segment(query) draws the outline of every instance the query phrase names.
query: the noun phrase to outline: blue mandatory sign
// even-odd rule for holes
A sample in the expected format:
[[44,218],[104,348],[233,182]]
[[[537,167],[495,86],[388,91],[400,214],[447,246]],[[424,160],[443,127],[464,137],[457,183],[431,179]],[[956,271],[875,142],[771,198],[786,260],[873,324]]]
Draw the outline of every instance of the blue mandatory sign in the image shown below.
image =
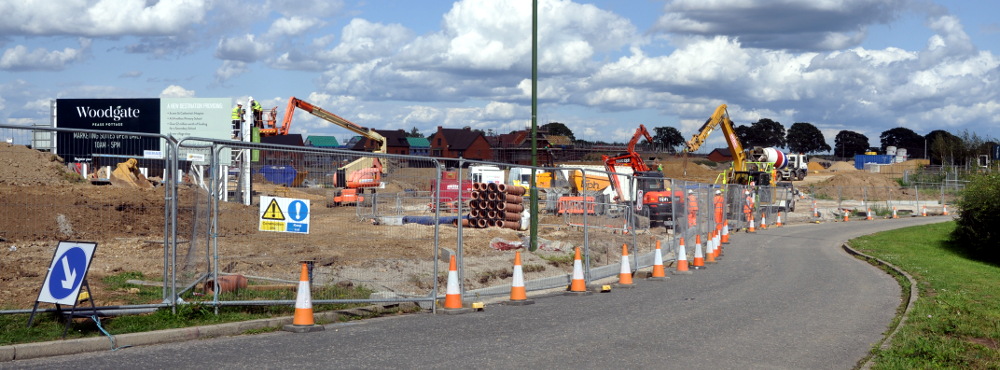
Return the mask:
[[86,267],[88,262],[86,253],[81,248],[75,247],[69,249],[61,256],[57,259],[54,267],[50,274],[49,287],[49,291],[52,297],[58,300],[65,298],[76,291],[86,272]]
[[300,200],[293,200],[289,205],[287,212],[290,218],[295,221],[302,221],[307,218],[309,214],[309,210],[308,206],[304,201]]

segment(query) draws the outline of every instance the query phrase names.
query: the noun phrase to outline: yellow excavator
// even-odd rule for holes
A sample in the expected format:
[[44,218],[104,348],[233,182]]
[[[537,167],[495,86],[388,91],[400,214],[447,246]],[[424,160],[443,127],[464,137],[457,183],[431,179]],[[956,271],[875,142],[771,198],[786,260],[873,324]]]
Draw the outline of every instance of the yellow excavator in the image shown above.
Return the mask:
[[729,118],[728,108],[726,104],[721,104],[699,130],[687,143],[683,152],[688,153],[698,150],[704,143],[715,128],[721,127],[731,155],[733,159],[732,167],[721,175],[717,181],[726,184],[740,184],[745,185],[753,183],[760,185],[771,185],[774,181],[774,170],[784,166],[787,161],[783,153],[773,148],[762,148],[756,147],[749,150],[745,149],[736,134],[733,122]]

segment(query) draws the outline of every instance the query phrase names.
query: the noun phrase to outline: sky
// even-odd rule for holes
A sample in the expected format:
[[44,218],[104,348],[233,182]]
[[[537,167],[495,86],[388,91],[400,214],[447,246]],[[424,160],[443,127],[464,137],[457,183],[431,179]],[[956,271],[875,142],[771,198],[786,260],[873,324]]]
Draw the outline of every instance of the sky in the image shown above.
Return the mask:
[[[627,141],[641,123],[648,128],[672,126],[689,139],[720,104],[727,104],[735,125],[746,125],[768,117],[788,128],[798,121],[818,126],[830,146],[839,130],[861,132],[877,147],[881,132],[903,126],[923,135],[938,128],[958,135],[965,131],[986,138],[1000,138],[1000,25],[994,0],[575,0],[538,0],[538,125],[561,121],[581,140]],[[428,136],[439,127],[469,127],[502,134],[531,125],[531,1],[519,0],[405,1],[401,0],[327,1],[287,0],[17,0],[0,4],[0,116],[2,124],[27,125],[50,122],[50,101],[67,98],[232,98],[234,103],[251,97],[282,112],[290,96],[298,97],[368,128],[417,130]],[[299,111],[290,132],[308,135],[332,135],[343,141],[353,133]],[[721,132],[710,137],[701,152],[725,146]]]

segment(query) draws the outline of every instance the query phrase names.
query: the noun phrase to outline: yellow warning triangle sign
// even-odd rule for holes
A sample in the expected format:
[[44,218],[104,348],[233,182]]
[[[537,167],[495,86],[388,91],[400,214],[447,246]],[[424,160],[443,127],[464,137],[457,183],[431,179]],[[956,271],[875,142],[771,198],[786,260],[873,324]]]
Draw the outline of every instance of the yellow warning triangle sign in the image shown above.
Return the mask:
[[264,213],[261,219],[276,220],[285,220],[283,213],[280,208],[279,204],[276,201],[276,199],[272,199]]

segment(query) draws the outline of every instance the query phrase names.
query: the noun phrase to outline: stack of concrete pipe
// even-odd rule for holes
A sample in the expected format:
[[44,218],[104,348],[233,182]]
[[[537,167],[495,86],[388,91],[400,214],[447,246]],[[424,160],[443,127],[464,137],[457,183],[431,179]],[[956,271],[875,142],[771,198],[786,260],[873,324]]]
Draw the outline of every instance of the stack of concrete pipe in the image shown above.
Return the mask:
[[500,227],[512,229],[520,229],[521,215],[524,209],[523,198],[525,191],[523,187],[492,183],[474,183],[469,204],[469,217],[462,219],[463,227],[483,228],[490,227]]

